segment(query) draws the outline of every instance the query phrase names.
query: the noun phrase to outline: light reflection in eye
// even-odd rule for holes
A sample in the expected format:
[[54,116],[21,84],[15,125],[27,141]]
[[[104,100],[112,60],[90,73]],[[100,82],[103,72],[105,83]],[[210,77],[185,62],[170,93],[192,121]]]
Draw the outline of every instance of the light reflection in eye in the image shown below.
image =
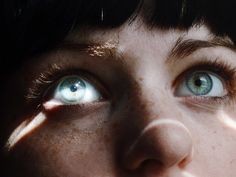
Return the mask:
[[177,96],[197,96],[216,97],[221,97],[227,94],[224,88],[224,84],[223,79],[219,78],[221,77],[216,74],[208,71],[198,71],[191,73],[184,81],[184,83],[180,84],[181,85],[177,88],[176,93]]
[[88,81],[79,76],[75,75],[70,75],[72,76],[67,76],[61,79],[61,80],[54,91],[51,99],[43,104],[44,108],[47,110],[49,110],[60,105],[72,105],[89,103],[93,102],[98,101],[102,98],[102,95],[91,82]]
[[40,113],[36,115],[33,119],[30,120],[28,119],[22,122],[13,132],[10,136],[5,146],[6,147],[8,151],[12,149],[19,141],[34,130],[44,123],[46,119],[46,117],[44,113],[40,112]]

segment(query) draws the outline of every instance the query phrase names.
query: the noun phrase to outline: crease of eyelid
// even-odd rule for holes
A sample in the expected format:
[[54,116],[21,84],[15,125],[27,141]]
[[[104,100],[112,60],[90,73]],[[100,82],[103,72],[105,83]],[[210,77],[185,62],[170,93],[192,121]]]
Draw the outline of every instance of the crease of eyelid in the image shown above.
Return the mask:
[[203,40],[187,39],[186,39],[182,36],[180,36],[176,41],[166,61],[167,65],[168,63],[172,63],[185,58],[186,57],[190,55],[196,51],[203,48],[223,47],[230,49],[236,52],[236,47],[232,41],[227,37],[212,37],[214,38],[207,41]]
[[[82,44],[70,41],[66,41],[64,42],[58,46],[57,50],[63,49],[79,51],[80,52],[86,52],[89,56],[99,58],[106,59],[110,58],[111,59],[115,59],[124,69],[125,67],[124,56],[122,52],[118,52],[117,45],[118,47],[118,43],[112,41],[108,41],[104,44],[94,43],[91,42],[86,44]],[[41,88],[51,84],[56,80],[52,79],[55,73],[63,72],[63,66],[54,63],[54,64],[49,65],[48,69],[39,74],[39,75],[33,82],[32,86],[28,89],[28,93],[25,97],[27,101],[30,101],[36,99],[41,96]]]
[[[200,70],[198,69],[202,70],[212,72],[216,74],[222,78],[225,82],[225,86],[229,93],[229,95],[233,95],[236,94],[236,80],[234,79],[236,76],[236,67],[233,67],[232,64],[227,63],[221,59],[219,58],[214,59],[216,60],[210,59],[204,59],[204,61],[200,61],[192,65],[187,67],[188,69],[183,72],[180,74],[178,76],[173,82],[172,80],[172,87],[175,88],[181,82],[183,82],[184,76],[190,72],[191,74],[193,71]],[[212,69],[213,67],[213,71]]]

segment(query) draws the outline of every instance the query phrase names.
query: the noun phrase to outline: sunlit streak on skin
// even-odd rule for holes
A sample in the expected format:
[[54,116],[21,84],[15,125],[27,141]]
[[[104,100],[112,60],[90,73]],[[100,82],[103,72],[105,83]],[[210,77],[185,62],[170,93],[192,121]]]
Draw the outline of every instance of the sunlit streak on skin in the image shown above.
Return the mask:
[[156,120],[149,123],[143,130],[141,134],[141,136],[151,129],[155,127],[157,127],[164,124],[171,124],[176,125],[183,128],[190,134],[189,130],[182,124],[179,122],[174,120],[168,119],[158,119],[160,120]]
[[46,110],[50,110],[58,106],[64,105],[59,101],[54,99],[53,99],[51,100],[50,100],[43,104],[44,109]]
[[29,120],[29,119],[22,122],[13,132],[10,136],[6,144],[6,148],[9,150],[10,150],[23,138],[28,134],[40,126],[46,119],[46,117],[44,113],[41,112],[35,116],[32,120]]
[[[168,124],[171,125],[169,124],[175,125],[181,127],[186,130],[187,133],[188,131],[189,136],[192,137],[190,132],[189,131],[184,125],[179,122],[175,120],[167,119],[158,119],[160,120],[155,120],[151,122],[144,128],[139,137],[130,148],[127,152],[128,155],[134,148],[138,142],[141,137],[148,131],[151,129],[156,128],[154,127],[158,127],[164,124]],[[191,155],[193,155],[193,150],[192,148]]]
[[88,52],[90,56],[95,56],[100,57],[109,56],[109,54],[111,51],[116,49],[117,47],[117,42],[112,41],[108,41],[103,44],[101,45],[93,45],[88,47],[87,52]]
[[191,174],[191,173],[185,171],[181,173],[185,176],[183,177],[198,177],[196,176]]
[[218,112],[218,118],[222,123],[228,127],[232,128],[232,129],[236,130],[236,121],[234,120],[223,111],[222,110]]

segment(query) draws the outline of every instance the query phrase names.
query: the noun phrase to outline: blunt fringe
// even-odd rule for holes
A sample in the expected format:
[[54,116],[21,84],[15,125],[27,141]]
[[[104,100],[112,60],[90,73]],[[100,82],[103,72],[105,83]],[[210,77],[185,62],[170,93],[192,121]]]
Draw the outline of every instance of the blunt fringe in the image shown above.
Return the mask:
[[[150,0],[155,6],[147,7],[142,5],[147,1],[141,0],[2,0],[0,4],[1,42],[3,46],[0,57],[1,61],[1,66],[7,66],[11,65],[11,69],[15,65],[20,64],[23,60],[50,50],[63,40],[70,32],[79,28],[84,25],[101,28],[116,28],[128,20],[131,24],[137,15],[141,15],[149,27],[169,28],[174,28],[187,29],[195,24],[203,22],[208,25],[211,30],[217,35],[222,36],[226,35],[234,42],[236,42],[236,1],[234,0]],[[101,21],[101,10],[104,18]]]

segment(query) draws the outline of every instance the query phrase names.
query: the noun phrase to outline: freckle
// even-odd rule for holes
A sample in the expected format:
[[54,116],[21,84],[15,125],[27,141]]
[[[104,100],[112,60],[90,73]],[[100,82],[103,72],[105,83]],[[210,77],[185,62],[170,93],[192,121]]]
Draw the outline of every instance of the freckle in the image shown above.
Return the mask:
[[230,162],[230,164],[233,164],[235,160],[236,159],[232,159]]
[[212,146],[212,150],[215,150],[215,146]]

